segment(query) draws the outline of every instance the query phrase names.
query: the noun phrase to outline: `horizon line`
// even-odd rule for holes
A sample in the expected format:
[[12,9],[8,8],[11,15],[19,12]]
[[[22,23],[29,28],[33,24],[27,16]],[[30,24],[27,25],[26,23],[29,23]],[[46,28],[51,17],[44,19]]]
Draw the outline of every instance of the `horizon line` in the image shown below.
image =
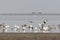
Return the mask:
[[20,13],[0,13],[0,15],[60,15],[60,13],[54,13],[56,14],[52,13],[24,13],[26,14]]

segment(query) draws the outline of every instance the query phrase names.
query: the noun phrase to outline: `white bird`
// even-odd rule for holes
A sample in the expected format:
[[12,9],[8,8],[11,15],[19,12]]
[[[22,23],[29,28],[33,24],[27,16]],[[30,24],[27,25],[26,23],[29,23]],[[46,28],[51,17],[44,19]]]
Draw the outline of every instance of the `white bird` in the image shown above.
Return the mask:
[[15,25],[15,28],[19,28],[19,26]]
[[22,27],[22,31],[25,32],[26,27]]
[[37,34],[37,29],[39,28],[35,27],[35,31]]
[[33,26],[31,24],[28,28],[30,29],[30,33],[33,29]]
[[35,27],[36,30],[39,28]]
[[48,29],[48,27],[43,27],[43,30],[47,31]]
[[11,26],[7,25],[6,24],[5,28],[9,28]]
[[21,28],[25,30],[26,28],[27,27],[23,27]]
[[19,26],[15,25],[15,30],[16,32],[19,31]]
[[27,25],[25,24],[23,25],[22,26],[22,30],[24,31],[25,30]]
[[52,27],[43,27],[43,32],[48,32],[46,33],[51,32]]
[[30,28],[34,26],[30,25]]
[[7,32],[9,27],[11,26],[7,25],[5,27],[5,32]]
[[43,32],[46,33],[50,32],[49,30],[48,32],[48,27],[43,27]]

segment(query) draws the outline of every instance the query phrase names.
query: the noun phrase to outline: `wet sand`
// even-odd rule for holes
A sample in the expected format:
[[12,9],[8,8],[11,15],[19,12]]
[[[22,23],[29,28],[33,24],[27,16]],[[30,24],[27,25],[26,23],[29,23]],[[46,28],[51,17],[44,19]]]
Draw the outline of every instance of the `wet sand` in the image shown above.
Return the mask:
[[0,40],[60,40],[60,33],[0,33]]

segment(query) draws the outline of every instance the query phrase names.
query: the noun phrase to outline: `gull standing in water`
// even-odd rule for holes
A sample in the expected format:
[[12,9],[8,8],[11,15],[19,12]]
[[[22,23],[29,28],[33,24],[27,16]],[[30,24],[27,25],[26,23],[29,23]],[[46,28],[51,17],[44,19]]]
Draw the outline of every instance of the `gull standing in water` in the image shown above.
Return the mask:
[[50,28],[49,29],[50,25],[49,27],[45,27],[45,25],[47,21],[48,20],[43,20],[43,23],[38,25],[40,26],[40,29],[43,33],[44,32],[48,32]]
[[30,30],[31,33],[33,30],[33,28],[32,23],[34,22],[30,21],[29,20],[30,24],[28,27]]
[[11,26],[7,25],[5,27],[5,32],[7,32],[9,27]]
[[44,20],[42,24],[39,24],[40,31],[41,30],[43,30],[43,28],[45,25],[47,20]]
[[2,32],[5,32],[5,23],[1,23],[3,24],[0,24],[0,28],[2,29]]
[[27,25],[25,24],[23,25],[22,26],[22,30],[24,33]]
[[33,26],[31,25],[30,24],[28,28],[30,29],[30,32],[33,31]]
[[47,26],[49,27],[43,27],[43,32],[47,32],[45,33],[51,32],[52,27],[49,25]]
[[36,27],[35,27],[35,31],[36,33],[38,28]]
[[47,20],[45,20],[43,21],[43,25],[42,26],[43,26],[43,32],[52,32],[50,31],[53,28],[49,25],[46,27],[46,26],[43,26],[43,25],[45,25],[47,21]]
[[18,32],[20,27],[16,25],[15,26],[15,32]]
[[9,27],[10,26],[5,24],[5,23],[1,23],[3,24],[0,24],[0,28],[2,28],[2,32],[7,32]]

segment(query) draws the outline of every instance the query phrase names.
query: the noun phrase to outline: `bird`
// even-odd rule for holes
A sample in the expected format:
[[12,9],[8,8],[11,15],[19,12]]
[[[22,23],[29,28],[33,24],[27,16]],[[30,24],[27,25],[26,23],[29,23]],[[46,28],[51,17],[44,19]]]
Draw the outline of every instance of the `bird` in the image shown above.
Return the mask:
[[52,27],[50,26],[46,27],[43,27],[43,32],[51,32]]
[[31,24],[27,27],[31,30],[29,31],[32,32],[34,28],[33,27]]
[[25,24],[23,25],[22,26],[22,30],[24,31],[26,29],[27,25]]
[[6,24],[5,28],[9,28],[11,26],[7,25]]
[[47,20],[43,20],[43,23],[46,24]]
[[39,28],[35,27],[35,32],[39,32],[36,30]]
[[9,27],[11,26],[7,25],[5,27],[5,32],[7,32]]
[[16,32],[19,31],[19,26],[15,25],[15,30]]
[[9,27],[9,25],[4,24],[6,23],[1,23],[0,26],[1,29],[2,27],[2,32],[7,32],[7,30]]

